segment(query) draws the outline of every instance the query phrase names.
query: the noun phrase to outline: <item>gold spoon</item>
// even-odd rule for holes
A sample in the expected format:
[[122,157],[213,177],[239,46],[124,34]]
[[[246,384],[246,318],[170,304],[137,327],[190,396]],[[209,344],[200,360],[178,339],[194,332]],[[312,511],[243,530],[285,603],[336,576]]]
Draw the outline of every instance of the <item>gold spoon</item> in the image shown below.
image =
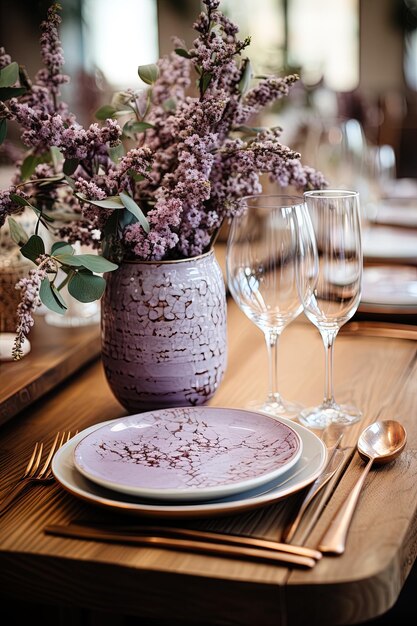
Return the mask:
[[357,446],[359,454],[367,463],[358,481],[334,517],[319,543],[318,549],[323,553],[328,553],[340,555],[344,552],[347,534],[363,484],[373,463],[378,464],[384,464],[393,460],[401,453],[405,446],[407,437],[405,429],[399,422],[391,420],[374,422],[363,431],[359,438]]

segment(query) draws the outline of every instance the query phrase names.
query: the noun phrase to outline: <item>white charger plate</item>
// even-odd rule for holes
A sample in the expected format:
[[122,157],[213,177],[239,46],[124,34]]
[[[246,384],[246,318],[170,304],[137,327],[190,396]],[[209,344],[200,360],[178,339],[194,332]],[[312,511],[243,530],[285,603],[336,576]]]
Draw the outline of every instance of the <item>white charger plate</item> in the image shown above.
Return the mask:
[[190,501],[220,498],[259,486],[276,478],[289,469],[298,461],[302,451],[302,440],[292,427],[264,414],[247,410],[204,406],[188,406],[155,410],[118,419],[85,435],[75,448],[74,461],[76,468],[87,478],[103,487],[138,497],[169,501]]
[[95,425],[75,436],[56,453],[52,462],[52,470],[55,477],[62,487],[75,496],[89,503],[115,511],[120,511],[141,516],[167,518],[205,517],[231,514],[271,504],[299,491],[314,481],[323,470],[327,459],[327,449],[321,440],[311,431],[299,424],[281,417],[279,421],[293,428],[302,439],[302,454],[294,466],[277,478],[255,489],[242,492],[218,500],[189,503],[176,502],[170,503],[146,500],[109,490],[85,478],[77,469],[74,462],[74,451],[78,443],[88,434],[107,424],[114,423],[114,420]]

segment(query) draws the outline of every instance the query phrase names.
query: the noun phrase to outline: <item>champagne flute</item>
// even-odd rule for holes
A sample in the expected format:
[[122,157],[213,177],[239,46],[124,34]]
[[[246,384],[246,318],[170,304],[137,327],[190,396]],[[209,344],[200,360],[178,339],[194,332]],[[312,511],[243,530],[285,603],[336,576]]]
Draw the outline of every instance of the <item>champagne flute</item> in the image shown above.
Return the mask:
[[354,315],[360,302],[363,262],[359,202],[359,195],[356,191],[336,190],[306,191],[304,195],[315,236],[315,245],[306,245],[299,251],[304,260],[299,266],[298,279],[299,289],[306,316],[318,328],[324,343],[326,354],[325,387],[324,398],[321,405],[303,410],[298,417],[299,421],[307,427],[321,429],[332,423],[348,425],[357,421],[362,417],[361,411],[355,406],[337,404],[334,397],[333,384],[333,353],[335,339],[340,328]]
[[269,362],[269,392],[265,400],[250,402],[250,408],[267,412],[277,417],[295,418],[302,408],[300,405],[286,401],[280,395],[278,389],[278,340],[284,328],[302,312],[302,304],[298,294],[296,277],[298,252],[298,229],[297,212],[306,210],[303,198],[295,196],[265,195],[244,197],[242,201],[242,211],[232,221],[227,244],[226,266],[228,286],[232,296],[239,307],[262,331],[265,337]]

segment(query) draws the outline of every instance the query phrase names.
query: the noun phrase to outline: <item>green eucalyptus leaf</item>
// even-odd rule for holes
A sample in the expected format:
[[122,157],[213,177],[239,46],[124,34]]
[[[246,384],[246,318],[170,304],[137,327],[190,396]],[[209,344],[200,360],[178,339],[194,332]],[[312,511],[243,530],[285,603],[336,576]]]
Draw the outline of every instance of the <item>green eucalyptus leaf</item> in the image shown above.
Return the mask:
[[101,256],[91,254],[76,255],[77,260],[80,261],[85,268],[93,272],[100,273],[108,272],[116,270],[119,267]]
[[145,89],[140,91],[137,96],[135,100],[135,104],[136,110],[140,120],[144,120],[146,116],[149,111],[151,104],[150,89]]
[[252,77],[252,69],[251,64],[249,59],[245,59],[243,63],[242,73],[240,81],[238,85],[239,92],[243,95],[248,91]]
[[143,65],[138,67],[138,74],[142,81],[147,84],[150,85],[154,84],[158,78],[159,74],[159,67],[155,64],[149,64]]
[[20,246],[24,245],[28,240],[28,235],[20,224],[13,218],[9,216],[8,223],[11,237],[15,243],[16,243]]
[[77,168],[79,164],[80,160],[75,158],[71,158],[71,159],[67,158],[64,162],[63,168],[63,172],[65,176],[70,176],[74,173]]
[[129,137],[136,133],[141,133],[151,128],[154,128],[154,125],[146,122],[127,122],[123,128],[123,133]]
[[51,255],[55,255],[55,254],[59,249],[59,254],[68,254],[73,255],[75,252],[74,248],[69,244],[67,242],[59,241],[61,242],[56,242],[52,245],[51,250]]
[[10,197],[12,201],[21,206],[31,206],[31,205],[28,200],[17,194],[10,194]]
[[0,70],[0,87],[12,87],[17,81],[19,77],[19,68],[17,62],[13,62]]
[[140,133],[152,128],[154,128],[154,125],[150,123],[141,121],[143,122],[135,122],[132,124],[132,128],[133,132]]
[[260,132],[265,130],[265,127],[250,127],[245,125],[241,125],[232,129],[235,131],[241,132],[247,135],[256,135]]
[[78,256],[77,256],[72,253],[62,252],[64,253],[54,254],[54,258],[60,263],[67,266],[74,267],[82,267],[83,265],[82,261],[79,260]]
[[135,217],[131,212],[126,209],[125,209],[120,213],[122,214],[118,213],[119,217],[119,223],[120,227],[122,230],[127,226],[137,221]]
[[58,147],[54,146],[50,146],[50,153],[53,165],[56,171],[59,167],[64,157]]
[[199,83],[200,88],[203,95],[205,93],[212,79],[212,74],[208,72],[205,72],[201,77]]
[[0,101],[6,101],[12,98],[17,97],[26,93],[26,89],[23,87],[0,87]]
[[132,138],[133,138],[133,134],[131,128],[133,122],[126,122],[123,127],[122,132],[123,130],[123,137]]
[[44,243],[41,237],[37,235],[32,235],[24,245],[20,249],[22,255],[36,263],[36,259],[41,255],[45,254],[45,248]]
[[120,195],[121,200],[126,209],[132,213],[137,219],[146,233],[149,233],[150,229],[149,223],[141,209],[133,199],[125,192],[121,192]]
[[54,284],[51,284],[51,289],[56,300],[66,309],[68,308],[61,294]]
[[27,180],[33,173],[36,167],[39,163],[39,159],[38,156],[31,154],[26,157],[23,162],[21,168],[21,175],[22,181]]
[[66,175],[65,174],[64,178],[66,182],[72,190],[75,190],[76,186],[75,185],[75,181],[70,177]]
[[31,82],[29,78],[28,73],[25,67],[20,65],[19,68],[19,77],[20,85],[28,90],[30,90],[32,86]]
[[121,142],[115,146],[111,147],[108,148],[108,152],[111,160],[115,163],[117,164],[120,158],[121,160],[125,154],[124,144]]
[[132,101],[134,98],[133,94],[127,91],[118,91],[113,93],[111,100],[110,106],[114,108],[117,112],[124,111],[128,111]]
[[80,193],[75,193],[76,197],[85,202],[107,209],[123,209],[124,206],[119,196],[110,196],[105,199],[101,200],[92,200],[87,198],[84,194]]
[[10,198],[17,204],[21,206],[29,206],[38,216],[42,220],[49,222],[53,222],[55,221],[53,217],[43,212],[39,209],[30,203],[28,200],[17,194],[10,194]]
[[167,112],[176,112],[177,102],[174,98],[169,98],[165,100],[162,105],[163,109]]
[[179,56],[189,59],[191,59],[192,58],[188,51],[186,49],[182,48],[175,48],[175,53]]
[[6,118],[2,118],[1,120],[0,118],[0,145],[3,143],[7,135],[7,120]]
[[68,282],[68,291],[77,300],[84,303],[96,301],[103,295],[106,283],[105,279],[103,277],[94,275],[90,272],[84,271],[77,271]]
[[118,118],[124,117],[128,115],[133,115],[131,114],[135,112],[131,109],[133,108],[127,108],[123,109],[118,109],[116,113],[115,112],[115,117]]
[[55,185],[55,183],[59,182],[64,180],[64,175],[60,174],[57,174],[57,175],[45,178],[32,181],[34,185],[35,184],[39,184],[39,187],[46,187],[50,185]]
[[[41,186],[47,184],[51,184],[59,181],[63,181],[64,179],[64,175],[62,174],[57,174],[52,176],[43,178],[35,179],[30,183],[34,185],[38,184]],[[39,163],[42,163],[46,162],[45,158],[43,157],[38,157]]]
[[55,287],[51,284],[48,278],[44,278],[41,283],[39,295],[42,302],[46,307],[55,312],[59,314],[64,315],[67,309],[67,307],[61,296],[57,291]]
[[105,120],[113,117],[115,114],[117,110],[116,108],[110,105],[104,105],[97,110],[95,114],[96,119],[101,120]]
[[136,182],[141,182],[146,179],[145,178],[142,174],[139,174],[130,169],[128,172],[132,179]]

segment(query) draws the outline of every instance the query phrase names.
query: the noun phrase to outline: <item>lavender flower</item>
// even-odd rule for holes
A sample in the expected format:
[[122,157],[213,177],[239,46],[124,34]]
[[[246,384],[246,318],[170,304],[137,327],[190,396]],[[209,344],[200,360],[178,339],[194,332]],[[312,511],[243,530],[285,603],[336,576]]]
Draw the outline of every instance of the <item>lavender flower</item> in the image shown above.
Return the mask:
[[235,123],[239,124],[243,124],[252,116],[257,113],[270,103],[287,96],[288,96],[291,86],[300,78],[295,74],[280,78],[273,77],[265,79],[252,89],[244,96],[235,116]]
[[[326,186],[323,174],[301,163],[299,154],[280,142],[280,129],[265,129],[248,136],[242,129],[267,106],[288,94],[298,76],[269,77],[256,82],[243,94],[250,61],[242,56],[251,41],[238,39],[238,27],[219,10],[220,0],[203,0],[204,8],[194,25],[197,35],[189,51],[176,39],[173,46],[181,49],[179,54],[173,52],[159,60],[147,90],[126,90],[115,95],[112,101],[113,111],[132,111],[124,133],[114,118],[83,128],[60,98],[60,87],[69,80],[62,72],[64,58],[59,35],[59,5],[53,4],[41,26],[41,55],[44,66],[37,74],[33,83],[23,78],[27,92],[0,105],[0,117],[20,124],[22,141],[30,151],[30,158],[18,161],[12,188],[0,192],[0,227],[7,216],[22,210],[22,201],[16,200],[15,195],[24,197],[54,234],[70,243],[79,242],[90,245],[117,260],[125,258],[156,260],[192,257],[208,250],[222,225],[241,211],[241,197],[262,192],[261,178],[264,174],[284,188],[291,185],[300,190]],[[24,337],[33,322],[31,314],[39,301],[39,288],[42,280],[47,279],[50,267],[48,258],[38,260],[38,268],[18,284],[22,294],[16,350],[17,357]],[[127,193],[143,213],[141,222],[123,207],[121,192]],[[125,156],[117,158],[115,148],[127,135],[132,142]],[[11,63],[10,56],[0,47],[0,69]],[[188,93],[196,75],[197,92]]]
[[50,258],[42,255],[37,261],[39,264],[37,268],[30,270],[28,277],[21,278],[16,285],[16,289],[19,289],[22,293],[22,297],[17,309],[18,323],[16,330],[16,336],[12,352],[13,360],[19,360],[23,357],[22,346],[26,337],[34,323],[33,314],[36,308],[40,306],[41,302],[39,295],[42,280],[46,278],[47,274],[52,268],[52,264]]
[[11,197],[14,194],[21,196],[26,199],[27,195],[23,190],[17,188],[13,185],[7,190],[0,190],[0,227],[3,226],[6,220],[7,216],[12,215],[16,213],[20,213],[22,211],[22,207],[14,202]]
[[83,194],[87,199],[94,200],[100,200],[106,198],[106,193],[92,180],[88,181],[80,177],[75,183],[75,188],[78,192]]
[[[187,90],[191,84],[190,73],[191,68],[189,60],[173,52],[158,61],[159,78],[152,92],[153,112],[153,120],[156,121],[155,109],[159,106],[163,107],[169,99],[173,99],[174,103],[183,101]],[[174,38],[174,45],[179,48],[181,47],[181,42]],[[161,114],[164,115],[164,110]]]
[[49,8],[47,20],[41,23],[41,27],[42,33],[40,41],[41,45],[41,56],[45,67],[39,71],[36,77],[36,83],[47,88],[54,98],[60,95],[60,86],[69,82],[69,77],[65,75],[61,74],[61,69],[64,64],[64,57],[58,33],[58,27],[61,21],[58,11],[62,8],[56,3]]

